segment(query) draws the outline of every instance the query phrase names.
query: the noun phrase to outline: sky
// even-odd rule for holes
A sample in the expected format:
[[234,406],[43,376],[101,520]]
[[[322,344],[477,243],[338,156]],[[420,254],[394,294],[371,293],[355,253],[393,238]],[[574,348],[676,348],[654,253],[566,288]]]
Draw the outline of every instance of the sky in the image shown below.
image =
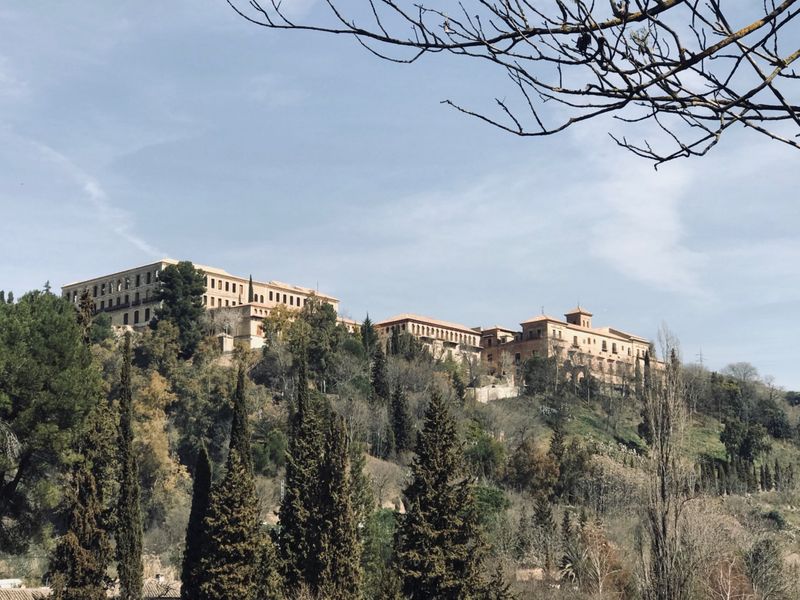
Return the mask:
[[[0,287],[18,295],[49,282],[54,287],[168,257],[221,267],[234,274],[313,287],[338,297],[345,316],[378,320],[406,311],[473,326],[513,326],[542,312],[558,317],[578,303],[593,312],[595,326],[611,326],[653,339],[664,325],[680,340],[683,359],[715,369],[746,360],[786,389],[800,389],[797,343],[800,332],[800,205],[797,200],[799,154],[749,132],[733,131],[707,157],[669,163],[659,168],[616,147],[606,133],[620,124],[595,121],[549,138],[517,138],[458,113],[440,102],[448,98],[479,109],[491,108],[494,97],[514,93],[503,76],[469,60],[434,55],[413,65],[390,64],[367,53],[354,40],[265,30],[244,22],[221,0],[4,3],[0,12]],[[289,6],[296,16],[312,16],[323,7],[316,0],[295,0]]]

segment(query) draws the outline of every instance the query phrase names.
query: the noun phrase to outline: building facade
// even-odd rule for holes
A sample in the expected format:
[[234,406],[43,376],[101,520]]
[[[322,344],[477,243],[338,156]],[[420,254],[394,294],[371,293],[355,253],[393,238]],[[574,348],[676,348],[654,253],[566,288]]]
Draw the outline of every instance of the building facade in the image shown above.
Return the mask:
[[518,331],[497,327],[489,328],[481,331],[482,359],[492,375],[507,375],[515,367],[532,357],[556,358],[569,374],[579,379],[589,373],[602,381],[617,383],[634,374],[636,359],[642,359],[651,346],[647,339],[610,327],[597,328],[592,325],[592,313],[580,307],[566,313],[563,320],[545,315],[540,315],[522,322]]
[[455,360],[462,360],[474,358],[479,359],[481,354],[480,338],[480,331],[460,324],[439,320],[412,314],[401,314],[376,323],[374,327],[380,339],[384,345],[396,329],[400,333],[407,333],[420,341],[435,359],[443,359],[449,357]]
[[[202,300],[204,306],[222,323],[226,333],[254,348],[262,347],[263,343],[262,321],[274,307],[282,305],[299,311],[312,296],[332,305],[338,313],[339,300],[329,295],[307,288],[275,281],[252,281],[252,291],[250,278],[233,275],[220,268],[194,264],[196,268],[204,272],[205,289]],[[111,326],[139,328],[146,326],[154,317],[158,303],[155,299],[159,284],[160,273],[168,266],[178,264],[176,260],[164,259],[142,266],[62,286],[62,296],[77,305],[84,290],[89,292],[96,313],[107,312],[111,318]]]

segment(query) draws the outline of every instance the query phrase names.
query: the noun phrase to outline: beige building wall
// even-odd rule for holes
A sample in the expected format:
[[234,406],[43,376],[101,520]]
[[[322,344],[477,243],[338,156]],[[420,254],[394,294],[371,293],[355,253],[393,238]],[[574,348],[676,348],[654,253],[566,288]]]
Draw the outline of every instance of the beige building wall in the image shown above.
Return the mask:
[[626,377],[632,377],[637,359],[642,359],[650,346],[648,340],[610,327],[596,328],[592,326],[592,314],[580,308],[565,314],[564,320],[545,315],[538,316],[521,323],[521,332],[495,327],[483,331],[481,340],[483,360],[492,374],[500,375],[501,365],[519,365],[533,356],[556,357],[579,378],[589,372],[599,380],[617,384]]
[[[204,272],[205,290],[203,297],[203,306],[208,310],[226,309],[234,311],[233,331],[229,332],[238,341],[244,341],[252,348],[263,347],[263,331],[260,324],[273,307],[282,305],[299,311],[312,295],[332,305],[338,313],[339,299],[311,289],[275,281],[253,281],[253,301],[249,302],[249,277],[235,276],[219,268],[196,264],[196,268]],[[154,299],[159,283],[160,272],[170,265],[176,265],[178,260],[164,259],[146,265],[63,286],[61,295],[77,305],[83,291],[87,290],[92,298],[96,312],[106,312],[111,316],[112,326],[140,328],[146,326],[154,317],[158,304]]]
[[396,328],[401,333],[406,332],[421,341],[435,359],[442,359],[448,357],[458,361],[470,358],[480,358],[481,349],[479,332],[460,324],[448,322],[412,314],[402,314],[375,324],[376,332],[384,345]]

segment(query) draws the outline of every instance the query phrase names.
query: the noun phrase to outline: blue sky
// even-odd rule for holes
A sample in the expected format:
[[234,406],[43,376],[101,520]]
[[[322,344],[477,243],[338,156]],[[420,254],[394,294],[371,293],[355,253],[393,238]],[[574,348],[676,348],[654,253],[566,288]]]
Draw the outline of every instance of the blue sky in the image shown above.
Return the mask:
[[[787,388],[800,389],[796,347],[800,293],[800,209],[796,199],[798,154],[747,132],[733,132],[707,158],[668,164],[658,169],[617,149],[605,134],[615,123],[593,122],[554,138],[518,139],[458,114],[439,103],[448,97],[478,108],[491,107],[495,95],[513,94],[502,76],[472,62],[437,55],[412,66],[390,64],[370,56],[351,40],[269,32],[245,23],[223,1],[172,1],[168,3],[119,2],[7,3],[0,10],[0,287],[19,294],[49,281],[55,286],[167,256],[218,266],[235,273],[317,287],[342,299],[342,312],[361,320],[367,311],[377,319],[409,311],[467,324],[512,326],[542,311],[558,316],[578,302],[594,312],[596,325],[610,325],[654,338],[663,322],[679,337],[686,362],[701,354],[711,369],[746,360]],[[291,8],[299,13],[320,9],[313,0],[296,0]]]

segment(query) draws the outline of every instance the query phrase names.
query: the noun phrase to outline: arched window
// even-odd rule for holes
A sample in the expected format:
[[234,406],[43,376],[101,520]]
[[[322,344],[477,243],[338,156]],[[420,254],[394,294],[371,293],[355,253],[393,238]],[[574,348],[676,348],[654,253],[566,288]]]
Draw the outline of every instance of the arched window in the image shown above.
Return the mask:
[[127,312],[123,314],[123,323],[124,325],[128,325],[129,321],[129,315]]
[[139,311],[137,310],[135,311],[134,312],[134,324],[138,324],[139,322]]
[[146,307],[144,315],[145,322],[149,322],[150,320],[150,309]]

